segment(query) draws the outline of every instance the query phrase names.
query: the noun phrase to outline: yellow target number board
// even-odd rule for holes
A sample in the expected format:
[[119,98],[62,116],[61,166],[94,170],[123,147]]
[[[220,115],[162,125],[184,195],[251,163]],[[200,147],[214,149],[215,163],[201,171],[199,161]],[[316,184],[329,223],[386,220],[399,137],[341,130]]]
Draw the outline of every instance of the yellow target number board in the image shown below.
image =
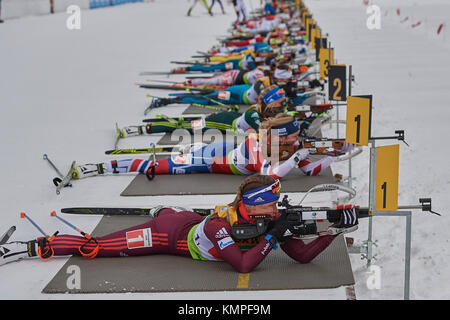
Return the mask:
[[[334,58],[334,51],[331,47],[331,49],[327,48],[320,48],[319,54],[320,68],[320,79],[322,80],[326,78],[328,78],[328,67],[333,64]],[[331,51],[331,61],[330,58],[330,49]]]
[[316,50],[316,38],[321,38],[321,31],[320,29],[316,27],[311,29],[311,37],[310,39],[313,51],[314,50]]
[[371,130],[372,96],[347,96],[347,107],[346,130],[346,142],[349,143],[362,146],[368,146],[369,139],[371,134]]
[[375,202],[375,211],[397,211],[398,207],[398,187],[399,165],[399,144],[395,145],[376,147],[376,179]]

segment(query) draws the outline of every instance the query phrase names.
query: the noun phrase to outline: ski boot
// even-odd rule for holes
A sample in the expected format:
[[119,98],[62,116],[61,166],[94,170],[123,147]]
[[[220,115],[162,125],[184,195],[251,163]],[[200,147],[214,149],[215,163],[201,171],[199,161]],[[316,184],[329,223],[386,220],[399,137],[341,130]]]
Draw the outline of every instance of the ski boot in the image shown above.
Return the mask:
[[58,233],[57,231],[52,237],[48,238],[41,237],[36,240],[26,241],[14,241],[6,243],[0,245],[0,266],[4,264],[16,261],[23,259],[30,258],[38,256],[43,260],[47,260],[54,256],[54,252],[50,244],[50,243]]
[[36,241],[35,240],[26,242],[19,241],[15,241],[7,243],[0,245],[0,265],[20,260],[26,258],[37,256],[37,250]]
[[166,98],[154,98],[149,106],[149,109],[161,107],[170,104],[172,101],[172,99]]
[[73,173],[73,179],[80,179],[88,177],[95,176],[101,174],[105,174],[106,170],[105,164],[101,163],[97,164],[87,164],[81,165],[76,167]]
[[154,218],[158,216],[159,212],[164,209],[171,209],[177,212],[186,211],[190,211],[189,209],[181,207],[175,206],[167,206],[159,205],[155,207],[150,209],[149,214],[151,216]]
[[124,138],[129,137],[142,135],[143,133],[143,131],[142,126],[127,126],[120,129],[119,130],[118,135],[120,135],[120,138]]
[[316,89],[314,88],[320,87],[322,92],[324,89],[324,84],[322,84],[319,80],[315,79],[311,81],[309,81],[309,87],[312,89]]

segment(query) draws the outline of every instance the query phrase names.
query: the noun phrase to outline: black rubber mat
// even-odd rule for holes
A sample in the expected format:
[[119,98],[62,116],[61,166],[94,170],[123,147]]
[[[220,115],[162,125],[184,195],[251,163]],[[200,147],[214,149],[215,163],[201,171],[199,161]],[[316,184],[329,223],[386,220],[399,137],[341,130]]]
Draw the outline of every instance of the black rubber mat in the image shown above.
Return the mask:
[[[173,195],[203,195],[226,194],[235,194],[237,189],[246,176],[236,175],[199,173],[198,174],[176,175],[158,175],[152,180],[148,180],[146,176],[141,174],[136,176],[126,188],[122,191],[121,196],[150,196]],[[305,192],[319,184],[327,184],[334,183],[334,178],[330,168],[325,169],[319,176],[306,176],[299,169],[294,168],[289,174],[281,179],[282,191],[286,193],[295,192]]]
[[[231,266],[224,262],[198,261],[185,257],[166,255],[156,255],[136,257],[100,258],[89,260],[79,257],[71,257],[44,289],[42,293],[114,293],[137,292],[229,291],[242,290],[281,290],[304,289],[324,289],[350,285],[355,283],[344,238],[340,236],[334,240],[332,244],[311,262],[307,264],[301,264],[291,259],[280,250],[272,251],[266,259],[252,272],[248,274],[241,274],[235,271]],[[92,234],[96,236],[105,235],[121,229],[144,223],[150,218],[142,217],[110,217],[104,216]],[[80,277],[78,282],[73,280],[75,269]]]
[[218,130],[210,129],[203,135],[198,133],[198,136],[190,135],[181,136],[174,134],[170,133],[166,133],[157,143],[157,145],[165,146],[170,145],[176,145],[180,143],[181,145],[192,144],[196,142],[200,142],[208,144],[218,142],[228,142],[233,143],[237,145],[245,140],[245,135],[236,135],[230,132],[228,135],[222,134]]

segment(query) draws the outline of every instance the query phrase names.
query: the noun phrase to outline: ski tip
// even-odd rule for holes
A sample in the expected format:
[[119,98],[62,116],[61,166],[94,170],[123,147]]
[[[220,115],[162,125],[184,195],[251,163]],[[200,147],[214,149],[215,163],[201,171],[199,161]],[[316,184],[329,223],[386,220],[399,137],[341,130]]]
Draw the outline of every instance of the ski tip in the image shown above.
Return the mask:
[[48,159],[48,155],[47,154],[43,154],[43,159],[46,160]]
[[53,216],[51,217],[56,216],[56,211],[52,211],[50,214],[50,216]]
[[20,215],[21,218],[25,218],[26,216],[27,215],[23,212],[21,212]]

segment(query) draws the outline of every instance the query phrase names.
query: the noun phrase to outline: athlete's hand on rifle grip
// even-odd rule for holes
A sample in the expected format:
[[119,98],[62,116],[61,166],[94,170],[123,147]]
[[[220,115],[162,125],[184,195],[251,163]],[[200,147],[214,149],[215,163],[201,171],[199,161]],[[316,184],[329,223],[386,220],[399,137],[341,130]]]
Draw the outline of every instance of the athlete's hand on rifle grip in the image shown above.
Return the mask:
[[294,234],[295,234],[298,227],[302,225],[302,222],[298,220],[294,220],[294,221],[288,219],[284,216],[282,216],[275,221],[274,220],[274,225],[273,227],[268,233],[276,238],[278,242],[284,242],[290,240]]
[[344,210],[343,211],[339,221],[330,226],[329,230],[333,230],[335,235],[338,235],[342,233],[348,233],[357,230],[358,226],[358,208],[354,206],[346,206],[340,209]]
[[354,149],[355,145],[345,142],[344,143],[344,144],[342,148],[341,149],[342,152],[346,153],[352,151]]
[[309,150],[307,149],[299,149],[291,156],[291,160],[292,158],[296,163],[297,164],[301,161],[306,159],[309,155]]

